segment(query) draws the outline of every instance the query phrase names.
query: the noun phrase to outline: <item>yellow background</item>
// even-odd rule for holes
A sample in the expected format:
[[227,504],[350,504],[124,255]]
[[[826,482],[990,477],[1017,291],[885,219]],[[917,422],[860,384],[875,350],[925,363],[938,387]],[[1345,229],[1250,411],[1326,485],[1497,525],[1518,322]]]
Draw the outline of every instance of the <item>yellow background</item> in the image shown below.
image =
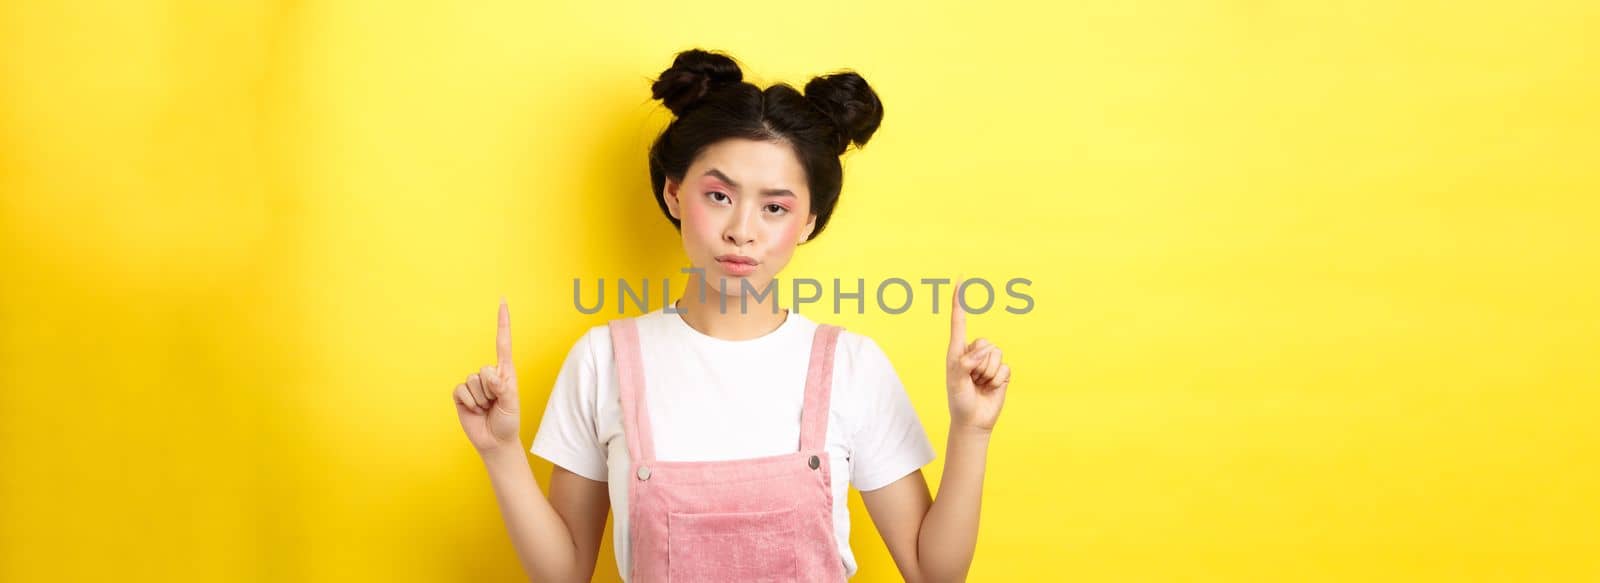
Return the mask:
[[[0,465],[0,580],[478,581],[520,577],[484,472],[459,429],[448,397],[453,384],[493,359],[494,306],[509,297],[525,394],[524,442],[531,439],[558,363],[582,331],[606,320],[571,308],[571,278],[672,276],[681,265],[681,244],[649,195],[644,148],[669,117],[648,98],[648,84],[679,49],[727,49],[763,84],[853,67],[879,90],[888,111],[877,137],[848,158],[843,204],[824,236],[799,252],[786,277],[1031,277],[1032,314],[973,316],[969,329],[1005,347],[1017,376],[993,443],[973,581],[1595,580],[1600,577],[1600,202],[1600,3],[1452,3],[1092,2],[1077,6],[986,2],[973,6],[724,3],[176,2],[7,1],[0,5]],[[813,315],[876,338],[897,366],[941,458],[924,470],[937,485],[948,422],[940,366],[948,321],[923,299],[906,315]],[[896,581],[893,564],[852,494],[860,581]],[[596,578],[616,576],[608,541]]]

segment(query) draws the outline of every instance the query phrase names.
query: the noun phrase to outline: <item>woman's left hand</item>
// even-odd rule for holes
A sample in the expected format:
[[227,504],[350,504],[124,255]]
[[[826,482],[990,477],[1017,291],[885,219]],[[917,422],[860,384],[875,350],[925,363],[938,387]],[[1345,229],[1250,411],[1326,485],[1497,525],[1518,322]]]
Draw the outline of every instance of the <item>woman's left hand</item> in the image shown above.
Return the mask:
[[952,430],[967,428],[985,432],[992,431],[1002,407],[1011,375],[1010,367],[1003,362],[1001,348],[980,337],[969,344],[965,340],[965,313],[961,306],[960,295],[964,282],[957,281],[953,295],[951,315],[951,332],[947,357],[947,386]]

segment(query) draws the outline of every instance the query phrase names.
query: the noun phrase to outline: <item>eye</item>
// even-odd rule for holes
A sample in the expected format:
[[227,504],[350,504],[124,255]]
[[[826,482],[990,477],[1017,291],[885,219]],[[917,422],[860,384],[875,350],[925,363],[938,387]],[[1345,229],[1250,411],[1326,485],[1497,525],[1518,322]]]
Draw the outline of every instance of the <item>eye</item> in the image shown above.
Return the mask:
[[774,214],[782,215],[787,213],[788,209],[778,204],[775,203],[767,205],[767,209]]
[[[721,203],[726,202],[731,202],[731,199],[724,193],[716,191],[710,191],[705,194],[715,202]],[[716,197],[721,197],[720,199]]]

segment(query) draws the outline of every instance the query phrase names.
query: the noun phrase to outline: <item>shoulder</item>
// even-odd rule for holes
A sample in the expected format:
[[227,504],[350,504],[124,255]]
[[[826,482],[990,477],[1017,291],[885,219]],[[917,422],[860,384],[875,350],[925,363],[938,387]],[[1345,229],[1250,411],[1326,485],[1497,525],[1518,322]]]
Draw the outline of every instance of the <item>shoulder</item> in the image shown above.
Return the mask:
[[888,356],[876,341],[867,334],[854,332],[847,329],[840,332],[835,350],[834,363],[834,398],[852,427],[867,422],[866,418],[873,416],[882,404],[899,386],[898,376]]
[[814,334],[824,327],[831,327],[840,329],[835,345],[835,369],[842,365],[850,366],[864,360],[874,360],[883,356],[883,352],[872,338],[865,334],[839,325],[818,321],[797,313],[793,315],[796,321],[796,330],[802,332],[805,340],[809,342]]
[[567,357],[567,364],[581,366],[589,370],[596,370],[612,359],[612,342],[609,328],[609,324],[600,324],[589,328],[579,336],[570,348]]
[[842,366],[851,371],[855,371],[880,369],[890,365],[886,354],[875,340],[868,335],[845,329],[840,332],[835,350],[835,356],[836,368]]
[[614,323],[625,321],[632,321],[641,340],[672,334],[672,329],[665,320],[661,312],[657,311],[629,318],[611,320],[590,327],[575,341],[569,353],[569,360],[575,359],[593,369],[608,370],[614,360],[614,346],[611,328]]
[[887,484],[874,476],[886,467],[893,466],[890,473],[900,471],[901,466],[884,456],[905,454],[905,447],[915,444],[916,429],[921,426],[903,383],[889,357],[876,340],[869,335],[846,330],[841,332],[836,350],[833,396],[841,426],[859,462],[852,481],[875,486]]

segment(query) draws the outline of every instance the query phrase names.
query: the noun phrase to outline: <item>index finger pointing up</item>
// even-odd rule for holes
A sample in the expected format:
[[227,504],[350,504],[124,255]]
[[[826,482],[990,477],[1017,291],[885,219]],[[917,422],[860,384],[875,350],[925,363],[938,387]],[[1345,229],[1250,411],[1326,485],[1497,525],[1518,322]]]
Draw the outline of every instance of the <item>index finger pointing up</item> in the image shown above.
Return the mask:
[[965,314],[960,301],[961,291],[964,284],[964,278],[958,276],[952,295],[951,324],[951,331],[949,349],[949,357],[958,358],[965,353]]
[[506,301],[503,297],[499,306],[497,332],[496,348],[498,365],[503,372],[513,371],[509,309]]

